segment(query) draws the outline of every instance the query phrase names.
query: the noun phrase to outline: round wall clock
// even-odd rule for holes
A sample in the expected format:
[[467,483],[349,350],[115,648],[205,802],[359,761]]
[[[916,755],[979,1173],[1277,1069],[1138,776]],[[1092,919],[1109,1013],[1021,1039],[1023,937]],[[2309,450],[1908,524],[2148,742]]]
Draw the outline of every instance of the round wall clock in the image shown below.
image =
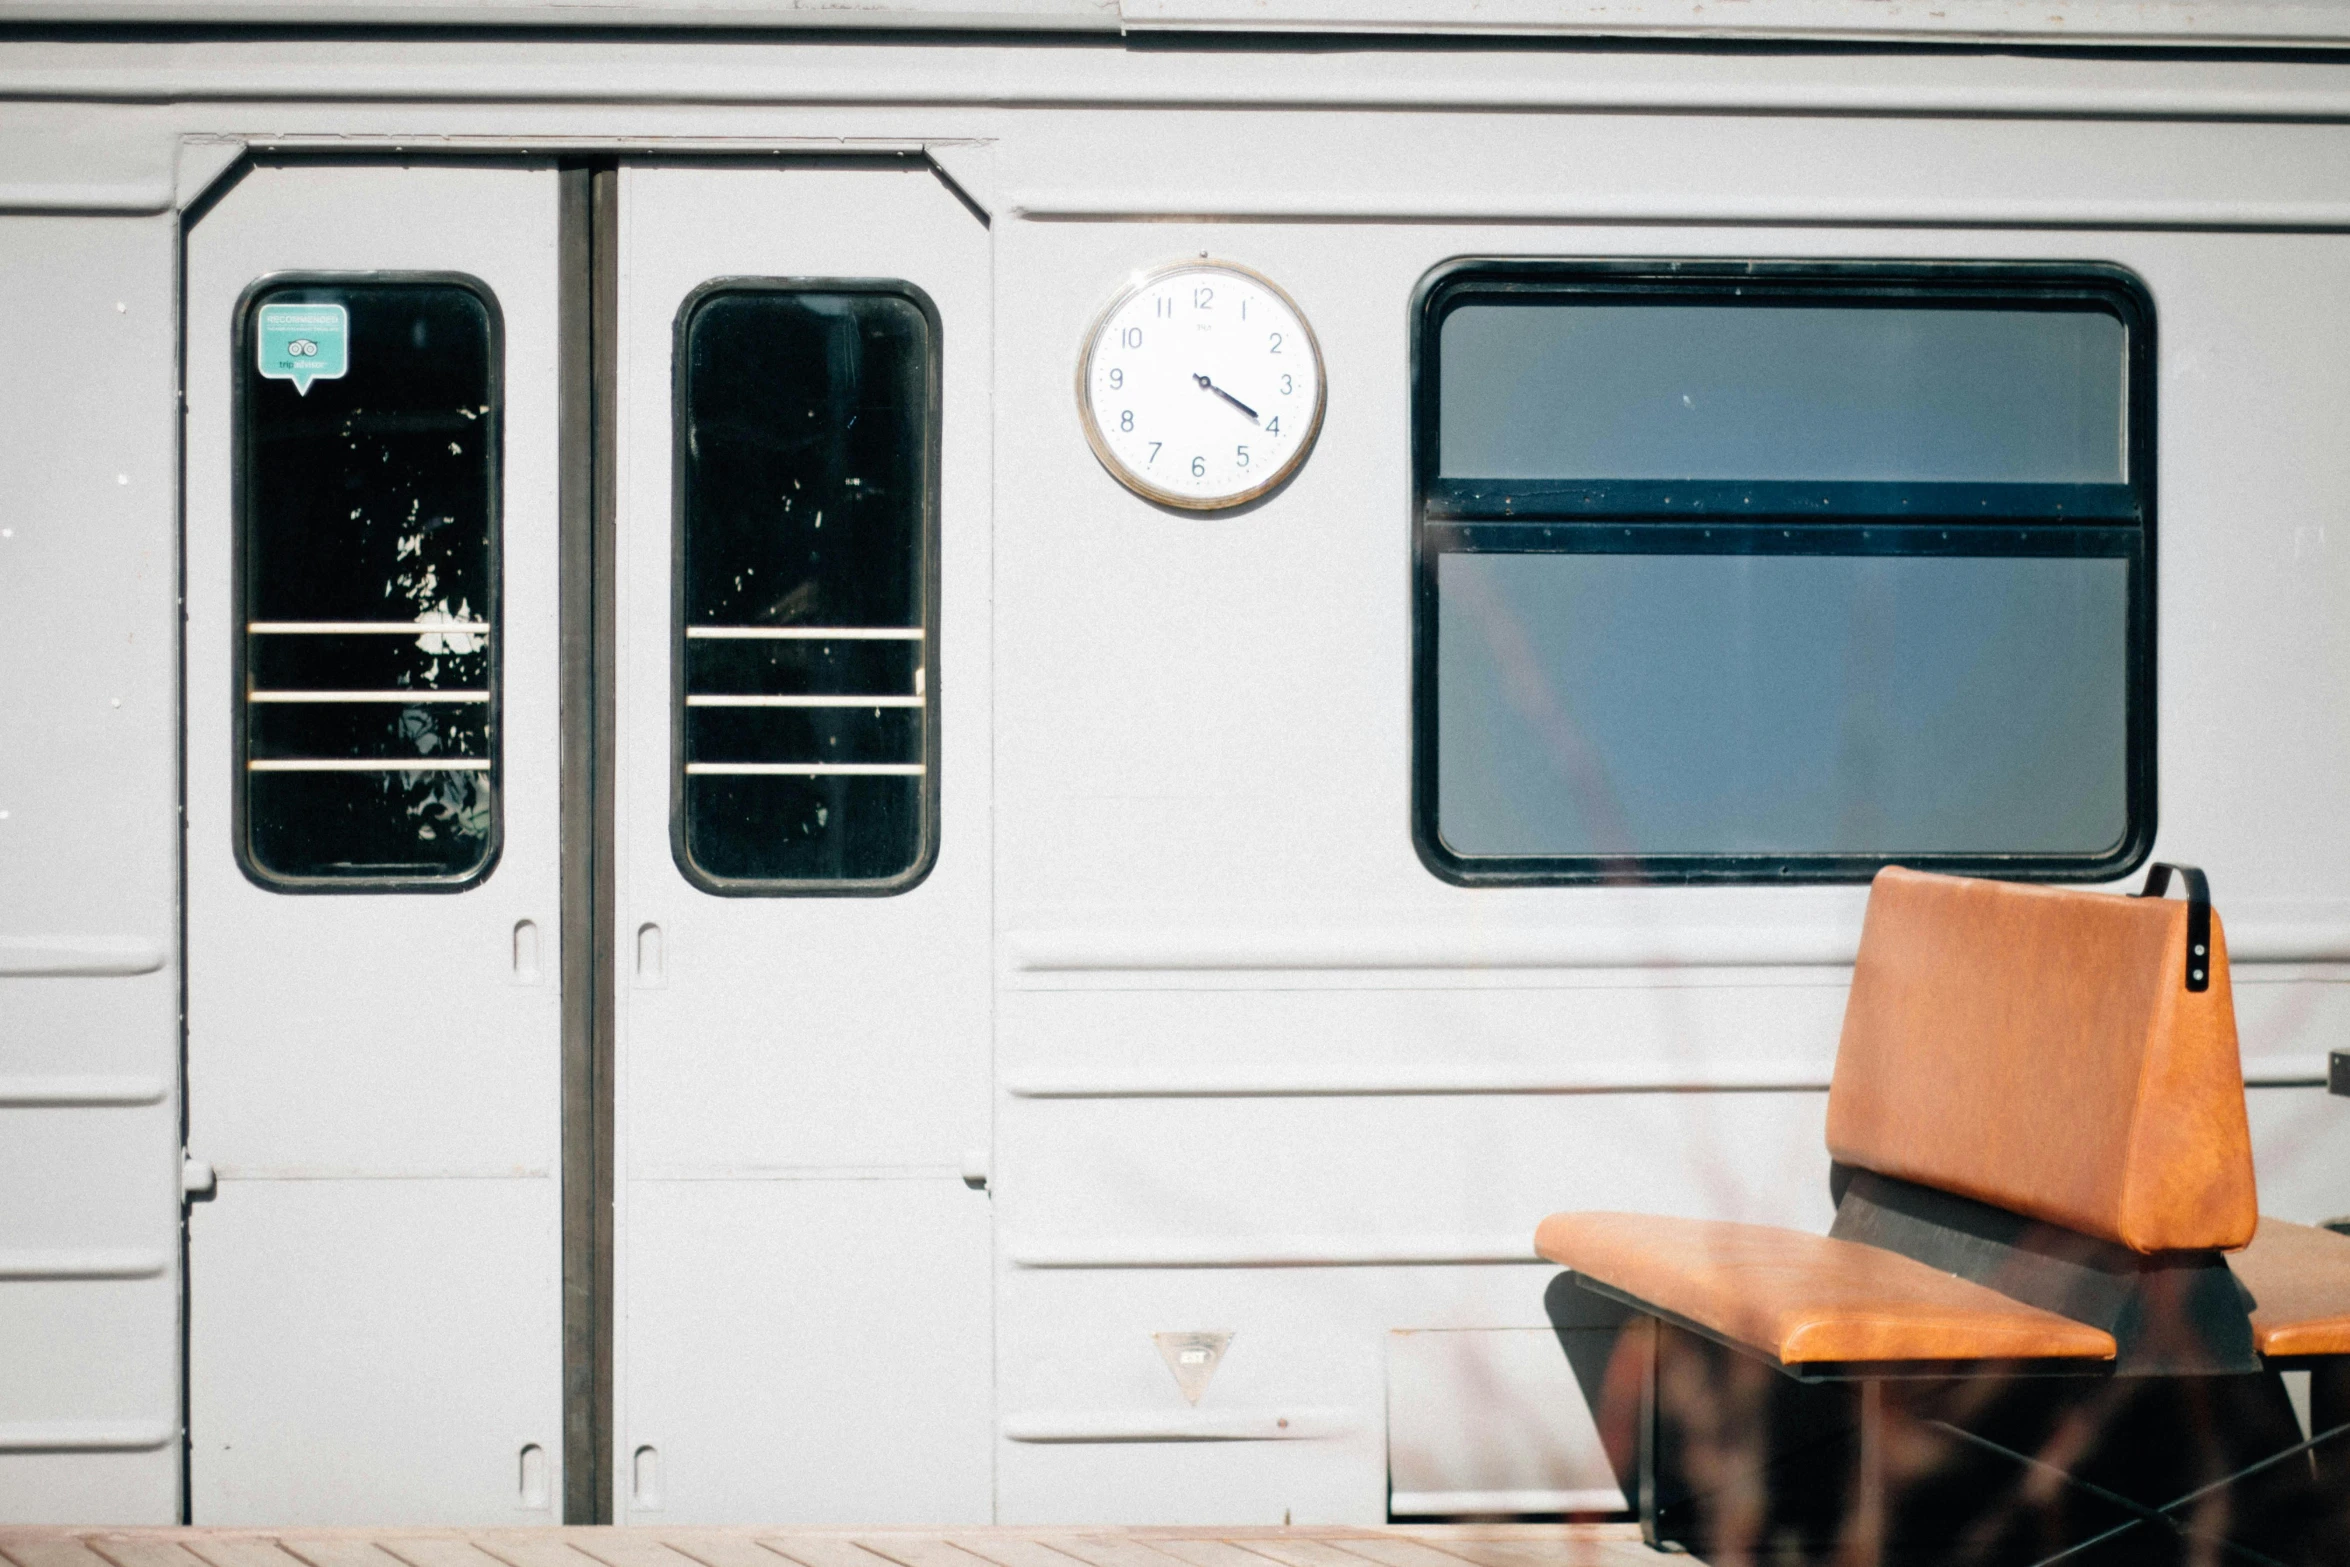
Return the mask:
[[1196,260],[1170,264],[1141,275],[1101,313],[1085,344],[1078,370],[1078,398],[1086,436],[1098,458],[1120,482],[1151,500],[1181,509],[1212,510],[1241,505],[1278,487],[1302,465],[1319,432],[1326,396],[1319,346],[1295,303],[1266,277],[1233,264]]

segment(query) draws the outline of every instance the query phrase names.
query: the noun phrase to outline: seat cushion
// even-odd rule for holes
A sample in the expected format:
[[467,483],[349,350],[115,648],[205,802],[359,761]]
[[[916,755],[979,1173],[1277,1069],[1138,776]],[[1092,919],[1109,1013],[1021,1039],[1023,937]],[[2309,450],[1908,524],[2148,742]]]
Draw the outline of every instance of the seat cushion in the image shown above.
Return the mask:
[[1766,1226],[1603,1212],[1552,1214],[1536,1231],[1539,1254],[1639,1302],[1785,1364],[2028,1359],[2112,1360],[2117,1348],[2111,1335],[1877,1247]]
[[2233,1250],[2251,1239],[2258,1211],[2223,928],[2211,918],[2208,989],[2188,991],[2187,903],[1920,873],[1889,866],[1873,882],[1830,1097],[1826,1141],[1837,1161],[1951,1192],[2150,1254],[2174,1250]]
[[2235,1276],[2256,1298],[2251,1318],[2256,1348],[2266,1357],[2350,1355],[2350,1236],[2262,1215],[2252,1244],[2228,1259]]

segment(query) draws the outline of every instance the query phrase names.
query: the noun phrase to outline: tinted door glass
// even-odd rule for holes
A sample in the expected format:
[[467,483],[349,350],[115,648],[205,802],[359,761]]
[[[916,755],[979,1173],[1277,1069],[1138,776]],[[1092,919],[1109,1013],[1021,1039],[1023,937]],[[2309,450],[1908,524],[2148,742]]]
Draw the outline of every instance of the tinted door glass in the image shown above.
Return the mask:
[[934,646],[938,332],[926,300],[900,284],[724,285],[703,292],[681,312],[678,354],[679,461],[678,860],[686,875],[712,890],[749,893],[898,891],[920,878],[935,850],[937,687]]
[[487,871],[499,840],[497,773],[498,330],[494,304],[479,285],[458,279],[276,282],[250,293],[239,316],[240,852],[249,874],[266,885],[320,888],[464,883]]

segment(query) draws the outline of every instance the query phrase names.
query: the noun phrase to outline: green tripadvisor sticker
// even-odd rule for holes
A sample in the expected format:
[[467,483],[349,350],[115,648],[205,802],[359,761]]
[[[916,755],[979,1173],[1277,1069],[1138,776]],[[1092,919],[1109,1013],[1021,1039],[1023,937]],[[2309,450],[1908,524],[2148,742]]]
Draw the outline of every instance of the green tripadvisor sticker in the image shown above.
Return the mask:
[[263,378],[292,380],[298,394],[306,396],[313,380],[343,378],[348,368],[347,308],[339,304],[267,304],[258,310],[258,369]]

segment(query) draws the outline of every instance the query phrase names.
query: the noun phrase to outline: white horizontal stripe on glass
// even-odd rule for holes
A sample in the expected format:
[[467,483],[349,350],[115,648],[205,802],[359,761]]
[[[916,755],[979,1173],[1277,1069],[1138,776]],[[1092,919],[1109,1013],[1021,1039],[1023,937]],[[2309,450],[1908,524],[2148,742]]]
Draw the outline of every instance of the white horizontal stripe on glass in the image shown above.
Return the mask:
[[433,772],[488,771],[493,764],[488,760],[471,758],[439,759],[419,757],[397,760],[353,759],[252,759],[247,762],[248,770],[256,772]]
[[695,762],[686,764],[685,772],[689,775],[745,775],[814,776],[826,775],[869,776],[920,776],[927,770],[923,764],[734,763]]
[[686,630],[687,639],[849,640],[886,640],[919,641],[926,637],[922,628],[853,627],[821,627],[693,626]]
[[257,635],[342,635],[371,634],[416,635],[432,633],[486,635],[492,630],[490,623],[477,621],[417,622],[356,621],[294,621],[272,622],[255,621],[248,624],[247,632]]
[[405,704],[439,702],[474,703],[489,701],[490,693],[485,690],[427,690],[348,691],[260,690],[248,692],[248,701],[258,703],[398,703]]
[[687,707],[749,708],[754,707],[805,708],[920,708],[926,700],[922,696],[792,695],[687,695]]

